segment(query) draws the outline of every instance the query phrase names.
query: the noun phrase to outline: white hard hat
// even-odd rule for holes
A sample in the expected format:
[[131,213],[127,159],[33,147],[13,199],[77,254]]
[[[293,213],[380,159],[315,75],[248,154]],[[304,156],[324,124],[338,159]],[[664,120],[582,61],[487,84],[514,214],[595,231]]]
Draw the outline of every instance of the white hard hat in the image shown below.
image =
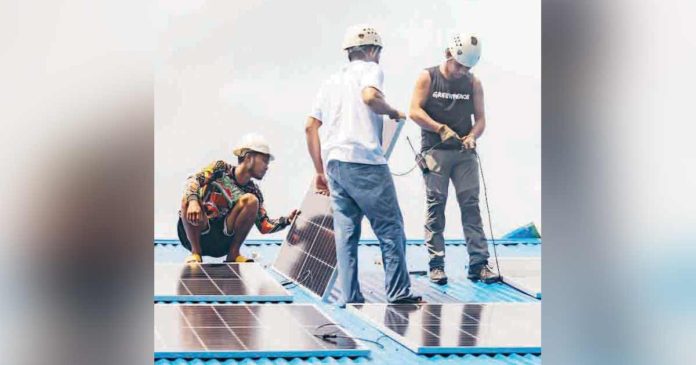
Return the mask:
[[350,26],[346,31],[343,43],[343,50],[358,46],[371,45],[383,47],[380,34],[372,26],[364,24]]
[[270,161],[274,161],[274,156],[271,154],[269,145],[263,136],[259,134],[255,133],[249,133],[242,137],[241,141],[233,151],[234,156],[242,156],[245,152],[249,151],[253,151],[268,155],[269,155]]
[[452,57],[460,64],[467,67],[473,67],[479,61],[481,54],[481,41],[476,35],[467,33],[459,33],[452,37],[448,45],[448,49]]

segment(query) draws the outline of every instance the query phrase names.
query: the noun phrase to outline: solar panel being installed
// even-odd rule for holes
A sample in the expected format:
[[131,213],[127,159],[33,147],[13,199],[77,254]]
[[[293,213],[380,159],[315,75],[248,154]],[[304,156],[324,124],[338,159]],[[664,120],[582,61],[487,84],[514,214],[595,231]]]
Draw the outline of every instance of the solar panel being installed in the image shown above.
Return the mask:
[[313,189],[309,189],[301,206],[301,213],[297,217],[280,249],[273,266],[277,271],[321,297],[324,298],[332,286],[336,276],[336,264],[335,243],[333,229],[333,221],[330,206],[330,201],[328,197],[314,193]]
[[292,301],[292,295],[276,281],[257,263],[224,263],[220,264],[155,264],[155,293],[154,300],[166,302],[174,301],[183,302],[237,301],[252,302],[267,302]]
[[[324,300],[328,300],[334,283],[337,277],[335,243],[333,227],[333,216],[329,197],[313,193],[315,187],[311,184],[300,208],[301,214],[297,216],[284,241],[273,265],[274,269],[289,279],[306,288],[311,292]],[[399,133],[405,124],[405,120],[398,123],[388,120],[384,122],[382,133],[382,143],[386,158],[388,159],[396,143]]]
[[[498,258],[500,268],[500,272],[503,278],[503,282],[518,290],[538,299],[542,298],[541,285],[541,258],[537,257],[508,257],[504,258]],[[494,264],[493,260],[489,260]]]
[[304,304],[269,305],[260,304],[194,305],[170,304],[155,304],[155,358],[230,358],[335,356],[369,356],[369,350],[355,342],[348,333],[335,326],[331,326],[330,333],[338,335],[334,338],[322,339],[317,336],[328,332],[326,325],[334,323],[314,305]]
[[384,333],[411,350],[419,354],[489,353],[541,353],[541,308],[539,303],[457,303],[455,304],[431,304],[417,305],[371,304],[349,305],[348,308],[364,318]]

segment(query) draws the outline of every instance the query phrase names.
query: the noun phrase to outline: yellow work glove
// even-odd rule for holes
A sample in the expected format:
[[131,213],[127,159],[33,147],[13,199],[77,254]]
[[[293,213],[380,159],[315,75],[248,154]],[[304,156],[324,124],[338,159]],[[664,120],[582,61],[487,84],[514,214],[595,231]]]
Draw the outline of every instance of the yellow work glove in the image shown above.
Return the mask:
[[453,138],[459,139],[459,137],[457,133],[452,130],[449,126],[443,124],[439,127],[437,132],[443,142],[447,141],[448,139]]

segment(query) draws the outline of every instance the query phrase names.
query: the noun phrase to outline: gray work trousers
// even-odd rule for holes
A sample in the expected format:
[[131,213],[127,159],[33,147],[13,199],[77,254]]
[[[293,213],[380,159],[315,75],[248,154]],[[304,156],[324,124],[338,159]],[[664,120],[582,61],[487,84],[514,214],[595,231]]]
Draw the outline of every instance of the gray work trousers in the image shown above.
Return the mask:
[[426,193],[425,243],[428,251],[430,268],[444,268],[445,246],[443,233],[445,226],[445,208],[448,195],[449,181],[453,182],[461,214],[461,222],[469,256],[469,266],[485,265],[489,256],[487,241],[483,231],[482,222],[479,206],[479,171],[476,156],[472,151],[450,150],[436,150],[429,151],[425,156],[425,160],[430,172],[423,175],[425,183]]

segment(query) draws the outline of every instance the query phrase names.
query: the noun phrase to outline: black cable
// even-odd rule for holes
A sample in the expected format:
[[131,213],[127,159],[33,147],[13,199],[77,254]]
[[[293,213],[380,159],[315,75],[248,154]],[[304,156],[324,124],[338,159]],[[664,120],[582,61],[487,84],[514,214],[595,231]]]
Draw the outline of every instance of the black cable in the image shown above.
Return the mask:
[[500,279],[502,278],[500,271],[500,267],[498,261],[497,249],[496,246],[492,228],[492,223],[489,204],[487,194],[487,189],[481,161],[479,156],[475,149],[472,150],[477,159],[479,165],[479,169],[481,174],[481,178],[483,185],[484,195],[489,223],[490,236],[493,246],[497,272]]
[[301,278],[296,282],[288,281],[282,282],[281,285],[288,289],[297,287],[297,286],[301,284],[305,284],[305,280],[310,279],[310,284],[312,279],[311,274],[311,270],[307,269],[303,273]]
[[[480,172],[484,190],[484,196],[486,204],[486,208],[489,222],[489,226],[490,236],[493,246],[496,265],[496,269],[499,277],[502,279],[500,271],[500,267],[498,261],[497,249],[494,238],[493,234],[491,217],[487,194],[487,190],[481,161],[476,149],[472,149],[472,151],[476,157],[478,162]],[[404,176],[413,171],[418,165],[418,161],[415,166],[406,172],[405,173],[397,174],[392,173],[393,176]],[[424,155],[432,150],[436,147],[445,142],[446,141],[441,141],[434,145],[421,154]],[[460,143],[461,143],[461,140],[457,139]],[[464,147],[463,143],[461,147]]]
[[[415,165],[410,169],[407,171],[403,173],[391,173],[392,176],[396,176],[399,177],[407,175],[417,168],[418,166],[419,161],[417,161]],[[428,149],[422,152],[420,155],[424,156],[424,155],[432,150],[441,144],[445,142],[446,141],[441,141],[439,142]],[[416,158],[418,158],[418,154],[416,154]],[[421,159],[423,158],[425,157],[421,157]],[[409,142],[410,144],[410,139]],[[415,154],[415,149],[414,152]]]
[[360,341],[372,343],[376,345],[381,349],[383,350],[384,349],[384,345],[375,340],[366,339],[366,338],[347,336],[340,335],[336,334],[332,334],[318,335],[315,334],[314,336],[328,342],[331,342],[336,343],[332,341],[329,341],[330,338],[343,338],[353,340],[358,340]]
[[[313,333],[313,336],[328,342],[335,343],[334,341],[330,341],[330,339],[335,338],[342,338],[372,343],[376,345],[381,349],[384,349],[384,345],[378,342],[380,339],[387,336],[383,335],[374,340],[358,337],[350,336],[346,336],[338,334],[338,332],[334,332],[330,333],[323,334]],[[340,325],[335,323],[325,323],[315,328],[315,331],[321,328],[329,326],[333,326],[340,327]]]

